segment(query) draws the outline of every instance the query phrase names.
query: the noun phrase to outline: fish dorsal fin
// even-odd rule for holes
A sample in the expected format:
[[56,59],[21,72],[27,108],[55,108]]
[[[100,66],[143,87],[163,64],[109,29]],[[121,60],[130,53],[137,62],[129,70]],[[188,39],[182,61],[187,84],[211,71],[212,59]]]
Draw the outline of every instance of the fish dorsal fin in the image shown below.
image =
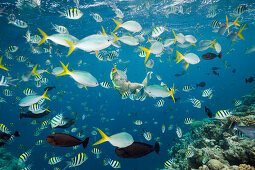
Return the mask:
[[42,96],[40,97],[47,99],[48,100],[52,100],[50,99],[46,96],[46,94],[48,90],[47,88],[46,90]]
[[102,27],[102,31],[103,31],[102,35],[107,35],[107,32],[106,34],[105,30],[103,26],[100,27]]

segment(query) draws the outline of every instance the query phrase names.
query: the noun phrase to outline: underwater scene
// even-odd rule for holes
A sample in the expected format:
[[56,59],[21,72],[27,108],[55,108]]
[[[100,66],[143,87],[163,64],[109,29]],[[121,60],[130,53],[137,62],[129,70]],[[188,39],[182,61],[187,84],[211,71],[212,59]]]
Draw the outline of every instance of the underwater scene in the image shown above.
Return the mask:
[[0,0],[0,170],[66,170],[71,169],[80,170],[84,169],[93,170],[109,169],[143,170],[255,170],[255,0],[250,0]]

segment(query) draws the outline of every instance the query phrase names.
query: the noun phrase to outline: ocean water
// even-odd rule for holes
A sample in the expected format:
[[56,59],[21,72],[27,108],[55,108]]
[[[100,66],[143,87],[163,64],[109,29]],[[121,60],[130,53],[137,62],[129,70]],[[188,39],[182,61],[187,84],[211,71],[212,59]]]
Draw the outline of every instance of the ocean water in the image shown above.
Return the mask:
[[[0,69],[0,74],[9,77],[11,83],[8,87],[0,86],[0,96],[7,101],[0,104],[0,123],[4,124],[12,132],[19,131],[21,137],[16,137],[14,143],[3,146],[17,157],[33,147],[31,155],[23,166],[32,164],[32,169],[50,169],[67,167],[66,161],[69,161],[79,153],[83,152],[87,154],[88,160],[75,169],[112,169],[110,165],[105,166],[103,160],[109,158],[120,162],[121,169],[136,170],[164,168],[164,161],[171,159],[167,150],[177,142],[176,127],[180,127],[183,134],[188,133],[192,126],[183,124],[185,117],[200,121],[208,117],[204,110],[205,105],[215,113],[219,110],[234,109],[233,100],[238,100],[244,95],[250,93],[254,87],[254,83],[246,84],[244,79],[254,75],[254,53],[245,54],[245,49],[255,45],[254,22],[255,14],[254,10],[255,4],[253,0],[205,0],[201,1],[191,0],[160,0],[142,1],[138,0],[124,1],[86,1],[80,0],[79,5],[70,0],[42,0],[39,6],[31,7],[30,1],[1,0],[0,8],[5,8],[0,18],[0,53],[3,58],[2,62],[9,70],[8,74],[5,70]],[[77,70],[88,71],[96,78],[99,83],[106,81],[112,84],[109,76],[114,63],[119,70],[127,67],[127,75],[128,81],[142,83],[147,71],[153,71],[152,77],[148,85],[164,83],[169,87],[175,86],[177,90],[173,97],[180,98],[175,104],[171,97],[163,98],[165,102],[163,106],[158,108],[153,105],[162,98],[148,97],[143,101],[127,99],[123,100],[117,90],[111,88],[107,89],[100,86],[79,89],[76,82],[68,75],[57,77],[52,74],[45,73],[41,75],[49,80],[40,87],[36,87],[33,77],[28,81],[22,81],[22,75],[33,68],[28,66],[27,61],[38,65],[38,69],[48,69],[51,73],[53,68],[61,66],[59,61],[69,65],[70,70]],[[143,27],[142,31],[149,30],[149,34],[144,36],[145,40],[138,45],[131,46],[121,42],[121,48],[111,46],[102,50],[108,52],[117,50],[119,57],[111,61],[99,61],[94,54],[77,49],[67,58],[68,48],[57,44],[50,40],[39,46],[35,43],[31,45],[24,37],[28,30],[34,35],[42,36],[37,28],[41,29],[48,35],[55,34],[52,24],[65,26],[71,35],[81,39],[87,36],[101,32],[101,26],[105,27],[106,33],[110,35],[116,26],[112,19],[119,19],[114,12],[116,8],[120,9],[125,16],[119,21],[136,21]],[[142,142],[154,145],[156,141],[160,141],[160,155],[153,152],[143,157],[136,159],[125,159],[118,157],[115,153],[115,147],[108,142],[95,146],[103,152],[98,160],[91,151],[95,147],[91,145],[101,138],[100,134],[92,135],[92,131],[98,132],[96,128],[102,129],[108,136],[124,131],[132,135],[135,142]],[[146,42],[155,27],[164,27],[169,30],[162,33],[159,41],[163,41],[168,38],[174,39],[173,31],[187,35],[192,35],[197,39],[196,46],[185,48],[178,47],[177,43],[165,48],[160,57],[150,54],[149,59],[153,59],[155,63],[153,69],[145,68],[144,58],[139,57],[139,46],[150,48],[151,43]],[[28,87],[40,95],[44,93],[44,88],[56,85],[56,89],[51,90],[47,94],[51,101],[45,100],[44,107],[49,106],[50,114],[44,118],[36,119],[38,123],[34,125],[30,124],[36,118],[27,118],[19,119],[19,113],[27,112],[27,108],[20,109],[19,101],[14,102],[16,97],[25,98],[23,91]],[[241,14],[238,20],[238,24],[248,24],[241,34],[245,40],[238,38],[233,42],[227,38],[228,32],[223,35],[214,32],[211,23],[214,19],[225,25],[227,14],[229,21],[233,21],[238,17],[230,15],[238,6],[248,4],[248,10]],[[84,138],[91,137],[86,150],[80,146],[76,149],[59,147],[54,147],[47,143],[46,137],[53,133],[68,133],[73,136],[77,136],[79,132],[83,132]],[[75,118],[75,124],[67,129],[53,129],[49,127],[43,130],[39,136],[34,136],[34,133],[44,120],[51,120],[57,113],[63,113],[64,117]],[[210,60],[203,60],[202,55],[209,52],[217,54],[215,50],[211,48],[204,51],[197,51],[200,40],[215,40],[221,45],[222,58],[217,58]],[[200,62],[194,65],[190,64],[186,72],[182,66],[181,62],[177,64],[175,60],[177,50],[183,54],[194,53],[200,58]],[[60,17],[59,11],[69,10],[77,6],[83,13],[82,17],[76,20]],[[16,18],[27,23],[28,28],[21,28],[9,23],[7,18],[10,14],[14,14]],[[139,34],[128,31],[120,27],[115,33],[119,37],[130,34],[134,36]],[[213,97],[210,99],[201,97],[202,91],[209,88],[213,88]],[[18,46],[18,51],[11,53],[12,59],[6,57],[5,53],[9,46]],[[201,101],[202,108],[195,108],[188,99],[195,97]],[[63,157],[62,161],[55,165],[49,165],[48,160],[55,156]],[[148,142],[143,136],[143,129],[152,133],[152,139]],[[90,13],[98,13],[103,18],[103,22],[96,22]],[[183,92],[182,88],[187,85],[195,87],[190,92]],[[13,92],[13,96],[7,96],[3,93],[6,88]],[[23,56],[28,59],[24,62],[17,62],[18,56]],[[213,74],[212,67],[218,67],[219,76]],[[43,140],[45,144],[38,146],[34,145],[37,140]],[[239,31],[241,27],[231,26],[230,31]],[[196,87],[199,82],[206,82],[206,87]],[[139,126],[134,124],[134,120],[140,120],[144,123]],[[176,7],[177,11],[166,16],[169,10]],[[31,53],[34,46],[39,50],[40,54]],[[49,42],[52,49],[51,53],[45,52],[43,48],[49,49]],[[179,77],[174,75],[185,71],[184,75]],[[161,132],[163,123],[166,127],[165,133]],[[215,16],[209,17],[211,11],[215,11]],[[77,132],[71,132],[71,128],[77,128]],[[156,75],[162,77],[161,81],[157,80]],[[50,60],[50,64],[46,64],[46,60]],[[167,130],[169,126],[173,126],[171,130]],[[72,155],[66,158],[67,153]]]

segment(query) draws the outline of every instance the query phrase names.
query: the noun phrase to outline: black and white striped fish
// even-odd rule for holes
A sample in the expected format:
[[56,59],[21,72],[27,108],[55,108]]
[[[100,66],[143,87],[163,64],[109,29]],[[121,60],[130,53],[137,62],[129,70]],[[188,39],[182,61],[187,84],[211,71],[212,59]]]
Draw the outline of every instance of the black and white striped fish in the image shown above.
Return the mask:
[[7,78],[6,77],[2,75],[1,78],[0,82],[0,86],[7,86],[8,87],[9,86],[8,83],[9,82]]
[[185,118],[184,120],[184,124],[191,124],[193,121],[193,119],[191,118]]
[[109,83],[105,81],[101,82],[100,85],[104,88],[108,88],[106,89],[110,88],[111,88],[111,87],[110,83]]
[[176,129],[176,133],[179,139],[180,138],[182,137],[182,131],[180,127],[177,127]]
[[51,123],[51,128],[55,128],[55,127],[59,126],[63,118],[63,114],[59,113],[61,114],[58,114],[54,117],[52,118]]
[[78,155],[71,159],[73,160],[67,163],[69,165],[67,165],[69,168],[79,166],[85,162],[88,158],[86,154],[84,153],[79,153]]
[[214,29],[220,28],[222,24],[221,22],[217,20],[213,20],[211,23],[211,27]]
[[121,168],[121,165],[119,161],[113,160],[109,158],[105,160],[104,159],[104,164],[107,165],[109,164],[112,168]]
[[[24,90],[23,89],[23,93],[27,96],[34,95],[37,94],[32,90],[28,88]],[[44,99],[44,98],[43,97],[43,99]]]
[[34,77],[34,81],[38,81],[42,79],[42,77],[39,73],[39,75],[35,75]]
[[54,30],[59,33],[62,34],[68,34],[69,33],[66,27],[57,25],[55,25],[57,24],[53,25]]
[[227,110],[221,110],[217,112],[215,116],[216,119],[224,119],[232,115],[232,112],[231,112]]
[[160,36],[165,30],[168,31],[165,27],[157,27],[153,29],[151,37],[152,36],[154,38]]
[[130,95],[131,94],[130,91],[127,91],[125,92],[121,95],[122,99],[127,99]]
[[5,52],[5,55],[8,60],[12,60],[13,58],[12,54],[9,52]]
[[46,98],[42,98],[36,103],[40,105],[44,103],[45,99]]
[[4,89],[3,92],[4,95],[10,97],[8,96],[13,96],[13,91],[12,91],[8,89]]
[[117,51],[112,51],[109,53],[108,54],[106,57],[108,61],[111,61],[118,58],[118,54],[119,55]]
[[1,131],[5,133],[9,134],[10,132],[7,127],[3,124],[0,124],[0,131]]
[[38,88],[42,86],[41,82],[40,81],[36,81],[35,84],[36,87]]
[[99,14],[95,13],[91,13],[91,15],[96,21],[97,22],[102,22],[103,20],[101,16]]
[[39,140],[37,141],[36,141],[35,145],[39,146],[45,143],[45,141],[43,140]]
[[29,149],[26,153],[25,151],[22,155],[20,155],[18,162],[19,166],[20,165],[27,161],[30,156],[31,156],[32,150],[31,148],[30,151]]
[[152,139],[152,136],[150,132],[145,130],[143,130],[143,135],[146,140],[149,141]]
[[28,27],[27,23],[21,20],[17,19],[16,19],[13,21],[9,20],[9,24],[14,24],[12,25],[16,26],[20,28],[27,28]]
[[28,59],[26,57],[22,56],[18,56],[17,59],[17,61],[21,63],[26,61]]
[[241,15],[248,10],[249,10],[248,5],[244,4],[245,5],[240,5],[235,9],[234,10],[232,14],[235,16],[240,16]]
[[53,157],[49,159],[48,164],[50,165],[54,165],[62,161],[64,159],[61,157]]
[[42,106],[38,104],[33,104],[29,106],[28,110],[32,112],[36,112],[42,109]]
[[41,84],[47,84],[48,83],[48,79],[44,77],[45,78],[43,78],[40,80]]
[[69,19],[80,19],[83,15],[83,14],[79,9],[75,8],[74,9],[70,9],[65,11],[66,12],[60,12],[60,11],[58,12],[62,15],[60,16],[64,16]]
[[200,108],[201,108],[201,102],[198,100],[194,98],[190,98],[192,99],[189,99],[193,105],[193,107]]
[[174,161],[172,160],[174,159],[171,159],[167,160],[164,164],[164,168],[167,169],[171,167]]
[[194,89],[194,87],[190,85],[187,85],[183,87],[182,91],[187,92],[188,92]]
[[18,47],[16,46],[9,46],[6,51],[12,53],[16,52],[18,49]]
[[102,53],[98,53],[100,54],[96,54],[97,59],[100,61],[104,61],[104,58]]
[[165,102],[163,99],[159,99],[161,100],[157,101],[156,105],[155,103],[154,106],[157,107],[163,107]]
[[211,88],[204,90],[202,93],[202,97],[208,97],[212,95],[213,90]]
[[95,154],[97,159],[100,158],[100,154],[103,152],[101,150],[97,148],[94,148],[90,151],[94,154]]

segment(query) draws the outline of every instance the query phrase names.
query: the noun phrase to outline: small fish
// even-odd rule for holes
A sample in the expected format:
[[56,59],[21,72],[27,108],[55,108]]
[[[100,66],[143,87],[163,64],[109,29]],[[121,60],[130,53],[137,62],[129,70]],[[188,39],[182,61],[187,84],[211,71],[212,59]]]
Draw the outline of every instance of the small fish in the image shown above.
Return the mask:
[[133,122],[134,124],[139,126],[143,124],[144,123],[140,120],[136,120]]
[[48,164],[50,165],[54,165],[62,161],[64,159],[61,157],[53,157],[49,159]]
[[111,87],[110,83],[109,83],[105,81],[101,82],[100,85],[104,88],[108,88],[106,89],[110,88],[111,88]]
[[187,85],[183,87],[182,91],[187,92],[188,92],[194,89],[194,87],[189,85]]
[[162,128],[161,129],[162,133],[165,133],[165,128],[166,130],[165,124],[162,124]]
[[52,118],[51,123],[51,128],[55,128],[55,127],[59,126],[63,118],[63,114],[57,114],[56,116]]
[[9,24],[11,24],[20,28],[27,28],[28,27],[27,23],[21,20],[16,19],[13,21],[9,20]]
[[27,96],[32,95],[36,95],[36,93],[32,90],[28,88],[24,90],[23,89],[23,93]]
[[152,137],[151,133],[145,130],[143,130],[143,135],[146,140],[149,141],[153,138]]
[[174,161],[173,159],[171,159],[167,160],[164,164],[164,168],[166,169],[169,169],[172,165]]
[[143,57],[142,58],[146,57],[146,52],[142,50],[139,54],[139,57]]
[[255,81],[255,77],[250,76],[250,77],[245,79],[245,82],[248,83],[253,83],[251,82]]
[[44,144],[45,141],[43,140],[40,140],[36,141],[35,145],[39,146],[43,144]]
[[6,51],[7,52],[12,53],[16,52],[19,48],[16,46],[9,46]]
[[14,92],[8,89],[4,89],[3,92],[4,95],[7,96],[13,96]]
[[91,13],[90,15],[97,21],[95,22],[102,22],[103,20],[101,16],[99,14],[95,13]]
[[184,120],[184,124],[191,124],[193,121],[193,119],[191,118],[185,118]]
[[193,150],[188,150],[185,152],[185,156],[188,158],[189,158],[193,157],[195,153],[194,152]]
[[53,25],[54,30],[59,33],[62,34],[69,34],[69,33],[66,27],[57,25],[55,25],[57,24]]
[[219,73],[214,70],[213,69],[213,74],[217,76],[219,76]]
[[190,98],[192,99],[189,99],[193,105],[193,107],[200,108],[201,108],[201,102],[198,100],[194,98]]
[[241,138],[245,138],[246,137],[240,130],[236,129],[234,132],[235,135]]
[[202,57],[203,59],[208,60],[215,59],[213,58],[219,57],[221,60],[222,54],[221,52],[219,55],[212,53],[205,53],[207,54],[203,54]]
[[1,131],[7,134],[10,134],[10,132],[7,127],[3,124],[0,124],[0,131]]
[[215,116],[216,119],[224,119],[231,116],[232,114],[233,113],[227,110],[221,110],[217,112]]
[[182,131],[180,127],[177,127],[176,129],[176,133],[179,139],[180,138],[182,137]]
[[80,19],[83,15],[83,14],[79,9],[75,8],[74,9],[70,9],[65,11],[66,12],[57,11],[62,15],[60,16],[64,16],[68,19]]
[[168,31],[170,30],[168,30],[164,27],[157,27],[153,29],[151,36],[154,38],[160,36],[165,30]]
[[234,106],[237,107],[241,105],[242,105],[242,101],[240,100],[236,100],[232,102],[236,105]]
[[32,149],[28,150],[27,152],[25,152],[21,155],[20,156],[18,161],[18,165],[20,165],[26,162],[31,155],[32,151]]
[[240,16],[241,15],[249,9],[247,4],[243,4],[245,5],[240,5],[236,8],[234,10],[232,14],[235,16]]
[[127,99],[130,95],[131,94],[130,91],[127,91],[125,92],[121,95],[122,100],[123,99]]
[[99,157],[100,159],[100,154],[103,152],[97,148],[93,148],[91,152],[96,155],[97,160]]
[[205,111],[210,119],[211,118],[213,117],[213,114],[210,110],[210,109],[205,106]]
[[211,27],[214,29],[220,28],[222,25],[222,23],[217,20],[213,20],[211,23]]
[[156,105],[155,103],[154,106],[160,108],[158,107],[163,107],[165,102],[163,99],[159,99],[161,100],[157,101]]
[[79,166],[85,162],[88,158],[88,156],[84,153],[79,153],[78,155],[71,159],[73,160],[66,163],[69,165],[66,165],[70,168],[74,167]]
[[214,91],[210,88],[205,90],[202,92],[202,97],[208,97],[212,95],[212,91]]
[[108,164],[113,168],[121,168],[121,165],[119,161],[113,160],[109,158],[105,160],[104,159],[105,163],[103,164],[108,165]]
[[206,83],[205,82],[201,82],[198,84],[196,84],[196,87],[205,87],[206,85]]

